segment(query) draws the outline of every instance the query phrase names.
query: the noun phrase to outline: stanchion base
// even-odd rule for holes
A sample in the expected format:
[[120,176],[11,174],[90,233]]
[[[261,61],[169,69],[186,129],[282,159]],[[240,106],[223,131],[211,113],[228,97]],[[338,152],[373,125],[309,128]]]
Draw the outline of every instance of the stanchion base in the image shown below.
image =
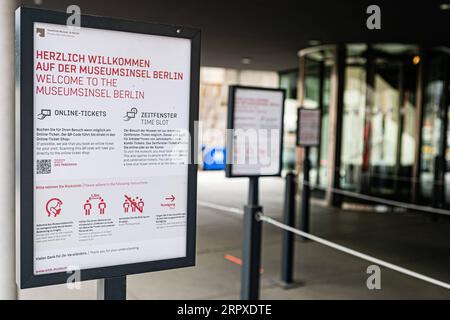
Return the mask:
[[291,283],[288,283],[279,279],[272,279],[272,282],[279,287],[280,287],[286,290],[302,287],[306,284],[305,283],[301,281],[295,281]]

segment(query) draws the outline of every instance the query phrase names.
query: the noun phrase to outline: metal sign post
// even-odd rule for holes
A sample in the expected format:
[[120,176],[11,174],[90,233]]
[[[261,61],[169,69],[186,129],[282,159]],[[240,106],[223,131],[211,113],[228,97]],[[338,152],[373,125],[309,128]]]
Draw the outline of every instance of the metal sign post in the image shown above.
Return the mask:
[[259,177],[249,177],[249,185],[248,204],[244,208],[243,245],[242,270],[241,279],[242,283],[241,290],[241,300],[255,300],[259,299],[260,274],[261,254],[262,223],[256,219],[257,214],[262,211],[262,207],[259,204]]
[[[284,286],[290,286],[294,281],[293,275],[294,265],[294,250],[295,236],[292,232],[284,231],[283,236],[282,254],[281,273],[281,281]],[[296,193],[296,177],[293,172],[289,172],[286,176],[285,198],[284,209],[284,217],[283,221],[287,226],[295,227],[295,215],[296,203],[295,199]]]
[[[263,211],[259,203],[259,177],[268,176],[280,176],[282,168],[283,130],[283,123],[285,91],[280,89],[274,89],[238,86],[230,86],[228,99],[227,146],[227,157],[226,176],[231,178],[236,177],[249,177],[249,188],[248,203],[244,208],[242,261],[241,280],[241,300],[255,300],[259,298],[261,254],[261,240],[262,226],[257,217],[258,213]],[[271,137],[259,141],[260,136]]]
[[119,277],[101,279],[97,280],[97,300],[126,300],[126,276],[121,276]]
[[304,148],[303,175],[303,181],[301,203],[301,216],[300,229],[305,232],[309,232],[310,228],[310,170],[311,166],[309,158],[310,152],[310,147],[316,147],[320,145],[320,131],[321,117],[320,110],[314,109],[298,108],[297,129],[297,146]]
[[303,182],[301,200],[301,221],[300,229],[305,232],[309,233],[310,217],[310,187],[309,183],[310,179],[310,166],[309,155],[310,147],[305,145],[304,150],[303,175]]

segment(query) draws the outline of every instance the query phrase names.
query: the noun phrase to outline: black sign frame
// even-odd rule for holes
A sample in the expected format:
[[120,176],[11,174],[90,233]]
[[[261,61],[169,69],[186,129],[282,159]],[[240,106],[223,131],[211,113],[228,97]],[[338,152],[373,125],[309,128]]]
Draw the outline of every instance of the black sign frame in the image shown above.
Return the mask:
[[[68,15],[64,12],[19,7],[16,11],[16,127],[16,270],[17,284],[21,289],[66,283],[70,274],[65,272],[35,275],[33,270],[34,256],[34,223],[33,219],[34,211],[34,166],[34,154],[33,150],[34,138],[34,97],[33,93],[34,47],[34,22],[65,25]],[[200,51],[201,33],[198,29],[184,27],[85,15],[81,15],[81,27],[163,36],[188,39],[191,41],[189,116],[189,128],[190,136],[194,138],[194,123],[198,121],[200,60]],[[190,142],[188,171],[186,243],[186,257],[94,268],[80,270],[80,281],[118,277],[134,274],[192,266],[195,266],[197,187],[197,164],[191,162],[196,156],[196,143]]]
[[[226,167],[225,169],[226,177],[230,178],[249,177],[276,177],[281,175],[283,164],[284,128],[284,117],[286,93],[286,89],[260,87],[236,85],[229,86],[228,99],[227,122],[226,151]],[[238,89],[249,90],[269,91],[276,92],[281,92],[282,94],[281,126],[280,131],[281,132],[280,136],[279,169],[277,173],[271,174],[257,174],[253,175],[243,174],[233,174],[233,165],[232,161],[234,145],[233,133],[234,129],[235,98],[236,92]]]
[[[301,107],[297,108],[297,116],[296,137],[296,146],[299,147],[316,147],[320,146],[321,140],[322,119],[322,113],[320,109],[313,109]],[[301,114],[302,110],[304,110],[313,111],[318,113],[319,120],[318,131],[318,140],[319,140],[317,144],[307,144],[301,143],[300,138],[300,126]]]

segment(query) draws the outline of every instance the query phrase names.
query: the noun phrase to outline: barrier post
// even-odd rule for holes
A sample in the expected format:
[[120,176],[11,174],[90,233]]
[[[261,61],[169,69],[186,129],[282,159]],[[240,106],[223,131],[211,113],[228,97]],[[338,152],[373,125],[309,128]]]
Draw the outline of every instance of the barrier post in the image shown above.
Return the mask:
[[111,278],[101,279],[97,281],[97,300],[126,300],[126,276],[122,276],[118,277]]
[[[281,264],[281,282],[285,285],[289,285],[293,283],[294,251],[295,235],[288,231],[284,231],[283,234],[282,253]],[[286,176],[285,196],[284,205],[284,214],[283,223],[291,227],[295,227],[295,211],[296,203],[295,199],[296,193],[296,178],[294,172],[289,172]]]
[[310,225],[309,227],[310,221],[309,223],[310,217],[310,184],[309,186],[310,180],[309,173],[310,169],[309,152],[310,147],[305,145],[304,150],[303,175],[302,197],[301,204],[301,222],[300,229],[305,232],[309,233]]
[[262,207],[259,206],[259,194],[258,177],[249,177],[249,190],[248,205],[244,206],[243,235],[243,248],[242,259],[241,282],[241,300],[255,300],[259,299],[260,274],[262,223],[256,219],[258,212],[262,211]]

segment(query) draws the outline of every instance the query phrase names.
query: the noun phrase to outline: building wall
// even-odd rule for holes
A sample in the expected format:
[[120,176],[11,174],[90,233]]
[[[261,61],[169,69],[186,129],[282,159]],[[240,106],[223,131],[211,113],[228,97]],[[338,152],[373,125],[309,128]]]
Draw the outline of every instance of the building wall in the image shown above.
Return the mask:
[[275,88],[279,88],[279,77],[277,72],[264,71],[242,70],[218,68],[206,67],[202,67],[200,75],[200,113],[199,118],[201,122],[202,130],[202,143],[209,147],[216,146],[225,146],[225,133],[227,118],[228,88],[231,85],[241,85],[262,87]]

